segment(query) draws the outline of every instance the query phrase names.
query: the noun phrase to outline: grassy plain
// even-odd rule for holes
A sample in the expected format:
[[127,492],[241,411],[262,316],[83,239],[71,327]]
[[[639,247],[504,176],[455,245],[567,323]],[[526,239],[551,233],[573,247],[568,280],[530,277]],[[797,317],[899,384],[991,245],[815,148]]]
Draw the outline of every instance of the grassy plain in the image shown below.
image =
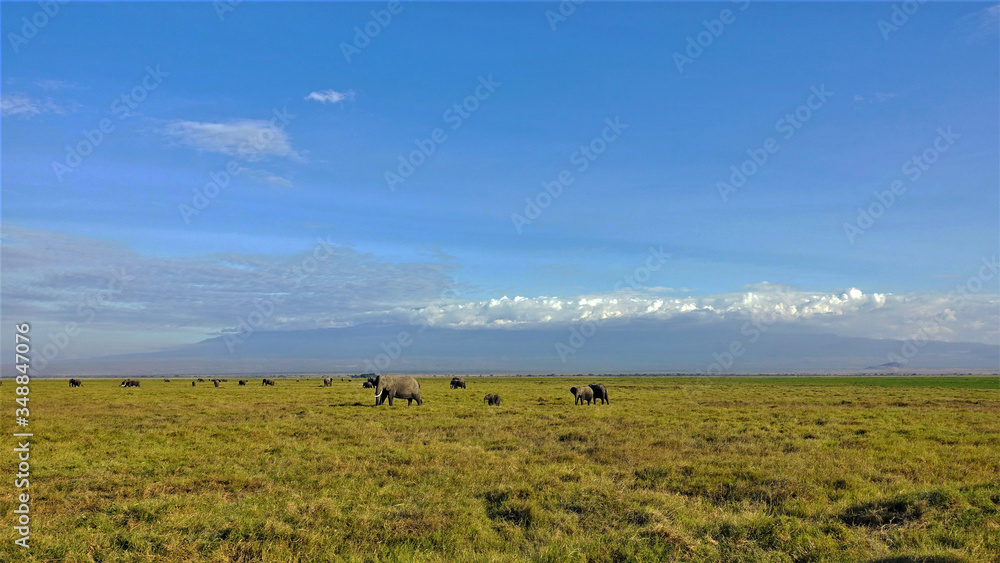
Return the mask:
[[[318,380],[279,379],[274,388],[239,387],[233,377],[219,388],[183,380],[144,379],[140,388],[120,389],[117,380],[84,380],[82,388],[70,389],[65,381],[31,381],[31,549],[15,548],[12,524],[0,527],[1,561],[879,561],[1000,561],[1000,392],[997,378],[605,378],[612,404],[575,408],[568,387],[591,382],[565,378],[469,378],[468,390],[449,390],[448,379],[421,379],[424,406],[373,407],[373,396],[358,380],[323,389]],[[0,388],[8,443],[13,442],[13,381]],[[4,479],[9,490],[0,496],[4,522],[12,523],[13,479]],[[504,398],[499,409],[482,405],[483,395],[493,392]],[[0,462],[10,476],[16,464],[9,446]]]

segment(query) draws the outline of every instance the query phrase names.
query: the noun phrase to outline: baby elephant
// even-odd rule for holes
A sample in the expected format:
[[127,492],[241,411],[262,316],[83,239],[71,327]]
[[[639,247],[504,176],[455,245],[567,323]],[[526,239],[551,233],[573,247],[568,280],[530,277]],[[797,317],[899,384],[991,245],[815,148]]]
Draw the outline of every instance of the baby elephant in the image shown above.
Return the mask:
[[488,404],[488,406],[501,406],[501,399],[499,395],[495,394],[487,394],[484,398],[484,403]]
[[589,406],[594,400],[594,393],[593,389],[589,387],[572,387],[570,390],[575,397],[575,404],[582,405],[585,400]]

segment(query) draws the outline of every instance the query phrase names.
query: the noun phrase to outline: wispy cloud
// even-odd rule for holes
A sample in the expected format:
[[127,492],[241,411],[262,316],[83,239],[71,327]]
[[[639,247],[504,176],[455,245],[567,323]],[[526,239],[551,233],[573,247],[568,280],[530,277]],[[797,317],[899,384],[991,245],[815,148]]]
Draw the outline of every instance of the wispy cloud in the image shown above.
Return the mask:
[[350,90],[344,92],[340,92],[333,90],[323,90],[321,91],[314,91],[307,95],[304,99],[310,101],[315,101],[323,103],[335,103],[340,102],[346,99],[354,99],[354,92]]
[[292,183],[290,179],[285,178],[266,170],[258,169],[243,169],[243,171],[248,177],[257,182],[267,184],[283,187],[292,187]]
[[237,119],[219,123],[177,120],[167,123],[161,132],[183,144],[200,151],[217,153],[240,158],[250,161],[256,161],[271,157],[289,158],[298,160],[302,158],[292,147],[289,135],[283,128],[275,127],[272,122],[265,120]]
[[50,99],[41,100],[22,95],[12,94],[0,96],[0,115],[5,117],[10,116],[16,116],[27,119],[45,113],[52,113],[61,114],[66,113],[65,108],[56,104]]
[[891,92],[876,92],[875,94],[867,98],[861,95],[856,94],[853,98],[855,102],[862,102],[867,101],[870,103],[883,103],[898,96],[898,94]]
[[979,10],[960,19],[956,25],[959,32],[965,36],[969,41],[976,43],[984,42],[996,37],[1000,31],[1000,4]]
[[80,84],[72,81],[59,80],[53,79],[43,79],[35,82],[35,85],[43,89],[48,90],[76,89],[80,87]]

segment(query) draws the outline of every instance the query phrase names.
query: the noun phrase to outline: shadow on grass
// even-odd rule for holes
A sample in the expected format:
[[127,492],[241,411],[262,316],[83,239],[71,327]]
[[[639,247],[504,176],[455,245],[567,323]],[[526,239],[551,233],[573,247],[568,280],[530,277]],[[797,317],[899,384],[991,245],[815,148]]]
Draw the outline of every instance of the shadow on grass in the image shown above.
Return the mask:
[[892,556],[894,557],[882,558],[869,561],[869,563],[965,563],[967,560],[954,556]]
[[914,521],[921,519],[928,509],[933,507],[946,508],[954,505],[957,500],[955,495],[939,491],[934,491],[923,493],[913,493],[899,496],[889,499],[860,504],[849,508],[840,516],[840,520],[848,525],[871,528],[879,528],[887,526],[902,526]]

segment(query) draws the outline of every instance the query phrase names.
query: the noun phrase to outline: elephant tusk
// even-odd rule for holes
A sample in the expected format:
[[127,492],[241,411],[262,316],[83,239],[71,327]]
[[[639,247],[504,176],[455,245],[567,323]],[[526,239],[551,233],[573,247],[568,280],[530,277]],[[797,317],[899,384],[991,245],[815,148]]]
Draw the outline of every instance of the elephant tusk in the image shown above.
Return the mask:
[[377,393],[376,393],[372,396],[377,397],[380,395]]

